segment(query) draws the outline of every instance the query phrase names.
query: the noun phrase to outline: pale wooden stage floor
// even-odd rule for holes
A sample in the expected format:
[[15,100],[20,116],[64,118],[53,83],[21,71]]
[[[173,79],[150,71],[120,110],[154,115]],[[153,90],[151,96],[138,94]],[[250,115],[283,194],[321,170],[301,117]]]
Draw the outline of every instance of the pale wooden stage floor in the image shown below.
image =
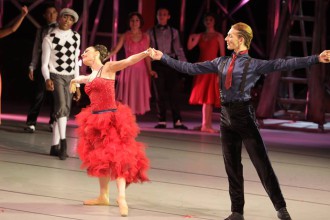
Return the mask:
[[[115,202],[116,192],[115,184],[111,182],[111,206],[83,206],[81,201],[98,196],[98,184],[97,179],[88,177],[84,171],[80,169],[80,161],[75,153],[76,137],[73,123],[68,128],[68,141],[70,158],[64,161],[48,156],[51,139],[51,135],[45,123],[39,123],[36,133],[28,134],[23,132],[24,123],[18,115],[16,120],[9,120],[3,119],[0,129],[0,220],[58,220],[63,219],[90,220],[121,219]],[[207,134],[194,131],[180,131],[171,129],[161,130],[153,129],[154,123],[143,118],[137,118],[142,131],[138,139],[148,145],[147,154],[151,162],[151,168],[149,174],[151,182],[142,184],[133,184],[127,190],[127,199],[129,206],[129,219],[140,220],[222,219],[230,215],[230,206],[227,180],[222,157],[222,152],[218,134]],[[326,220],[330,218],[330,133],[310,133],[297,131],[261,129],[261,133],[267,146],[272,163],[278,178],[291,215],[294,220]],[[254,168],[244,148],[241,156],[244,168],[246,204],[245,209],[245,220],[277,220],[276,213],[257,176]],[[186,124],[191,128],[197,125],[197,121],[189,120],[189,113],[186,117]]]

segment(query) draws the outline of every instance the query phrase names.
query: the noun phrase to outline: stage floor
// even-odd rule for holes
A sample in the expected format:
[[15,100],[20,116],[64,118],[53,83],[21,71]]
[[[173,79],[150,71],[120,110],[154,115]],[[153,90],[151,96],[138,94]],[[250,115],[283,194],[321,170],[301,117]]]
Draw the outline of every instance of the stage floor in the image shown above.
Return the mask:
[[[84,171],[80,169],[80,162],[75,151],[77,140],[74,130],[76,124],[71,120],[68,127],[68,142],[70,159],[63,161],[48,155],[51,142],[51,134],[46,123],[47,118],[41,118],[35,133],[31,134],[23,132],[25,116],[4,114],[0,128],[0,220],[7,220],[21,219],[28,220],[58,220],[63,219],[90,220],[121,219],[115,200],[117,191],[114,183],[111,183],[111,206],[83,206],[81,201],[98,196],[98,182],[96,178],[88,177]],[[147,154],[150,159],[151,167],[149,174],[151,182],[142,184],[132,184],[127,190],[127,201],[129,205],[129,219],[142,220],[223,219],[230,214],[230,202],[228,192],[228,184],[223,161],[219,134],[208,134],[191,130],[185,131],[171,129],[157,130],[153,128],[155,119],[138,116],[137,120],[141,128],[141,133],[137,139],[148,145]],[[280,130],[260,129],[268,149],[270,158],[278,178],[292,218],[296,220],[325,220],[330,218],[330,132],[321,133],[317,132],[306,132],[290,130]],[[261,184],[254,168],[244,148],[243,147],[242,160],[244,166],[245,188],[245,220],[273,220],[277,219],[275,211]],[[200,118],[192,117],[190,112],[184,112],[185,122],[191,128],[199,124]]]

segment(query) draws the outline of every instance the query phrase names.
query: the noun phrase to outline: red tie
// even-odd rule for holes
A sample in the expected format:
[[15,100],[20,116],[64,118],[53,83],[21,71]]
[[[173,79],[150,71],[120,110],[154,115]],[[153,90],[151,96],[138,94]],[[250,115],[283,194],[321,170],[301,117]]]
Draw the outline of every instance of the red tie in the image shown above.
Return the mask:
[[238,56],[234,53],[233,53],[231,62],[230,63],[226,77],[225,82],[225,87],[227,90],[231,87],[232,83],[232,74],[235,63],[235,61],[237,57]]

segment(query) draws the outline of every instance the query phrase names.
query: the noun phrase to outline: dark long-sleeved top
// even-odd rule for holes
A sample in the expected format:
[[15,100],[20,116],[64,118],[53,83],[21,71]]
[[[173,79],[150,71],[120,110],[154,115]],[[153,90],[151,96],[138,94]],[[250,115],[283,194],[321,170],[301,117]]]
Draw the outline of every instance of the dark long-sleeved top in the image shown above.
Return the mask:
[[42,42],[44,37],[49,33],[56,27],[59,25],[57,23],[53,23],[42,27],[37,30],[33,48],[32,56],[32,60],[29,66],[29,69],[33,71],[34,70],[35,70],[40,63],[41,61]]
[[243,71],[246,61],[251,58],[248,54],[238,55],[233,70],[232,87],[227,90],[225,89],[224,84],[231,58],[227,59],[227,57],[219,57],[211,61],[207,61],[198,63],[193,63],[178,61],[164,54],[161,59],[162,62],[177,70],[178,71],[192,75],[214,72],[218,73],[221,72],[220,68],[223,61],[227,60],[225,65],[221,74],[221,80],[219,81],[222,95],[221,96],[222,102],[240,102],[247,101],[251,99],[250,93],[251,89],[255,84],[262,74],[265,74],[277,71],[281,71],[290,70],[309,67],[314,64],[319,63],[318,56],[314,55],[305,57],[282,59],[266,60],[256,59],[252,58],[247,70],[246,80],[243,91],[242,93],[241,91],[240,85],[242,81]]
[[[154,26],[156,27],[152,28],[148,31],[150,38],[150,46],[159,50],[160,50],[164,53],[168,54],[168,55],[173,57],[176,55],[179,60],[186,61],[186,58],[182,47],[181,44],[179,35],[178,30],[170,26],[162,27]],[[156,38],[156,40],[154,36],[153,30],[155,30]],[[157,40],[157,45],[158,47],[156,48],[156,42]],[[171,45],[171,44],[173,43],[173,49]],[[171,29],[173,34],[172,36],[171,31]]]

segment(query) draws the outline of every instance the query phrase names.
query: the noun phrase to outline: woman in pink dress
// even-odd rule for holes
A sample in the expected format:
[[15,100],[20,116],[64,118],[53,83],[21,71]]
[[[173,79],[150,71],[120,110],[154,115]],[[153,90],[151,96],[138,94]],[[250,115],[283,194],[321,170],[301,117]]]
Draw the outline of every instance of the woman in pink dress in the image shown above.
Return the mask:
[[127,184],[148,181],[147,171],[149,168],[149,161],[145,154],[145,144],[135,141],[139,131],[135,118],[128,106],[115,101],[115,80],[116,72],[132,65],[146,58],[151,50],[149,49],[145,51],[131,56],[124,60],[107,62],[103,65],[101,61],[107,57],[108,52],[105,46],[101,45],[88,47],[81,56],[83,63],[92,69],[91,75],[82,75],[72,80],[70,84],[70,91],[75,93],[76,83],[86,83],[85,90],[90,99],[91,104],[85,108],[75,117],[78,125],[78,143],[77,150],[82,163],[81,167],[87,170],[88,175],[99,178],[100,193],[98,198],[84,201],[84,205],[109,205],[109,180],[116,180],[118,192],[117,202],[121,216],[128,216],[128,210],[125,191]]
[[[212,118],[213,106],[220,107],[220,102],[219,79],[217,73],[208,73],[210,74],[205,74],[194,76],[193,83],[191,94],[189,101],[190,104],[195,104],[202,105],[202,125],[194,129],[204,132],[214,133],[218,131],[212,128]],[[211,13],[207,13],[204,17],[203,23],[206,29],[205,32],[197,34],[193,34],[189,36],[187,45],[188,51],[198,45],[200,50],[199,61],[200,62],[208,60],[212,60],[219,56],[225,56],[224,39],[223,35],[215,30],[215,25],[216,17]]]
[[[151,70],[151,62],[150,58],[147,58],[121,71],[117,79],[118,81],[116,92],[116,99],[124,104],[127,104],[132,110],[133,114],[141,115],[146,112],[150,111],[150,99],[151,95],[150,88],[150,76],[155,73]],[[149,47],[150,43],[149,35],[140,31],[143,24],[143,19],[142,15],[136,12],[129,13],[129,24],[130,30],[125,33],[121,36],[117,45],[110,51],[110,56],[117,53],[124,45],[125,51],[126,57],[127,57],[145,50]]]

